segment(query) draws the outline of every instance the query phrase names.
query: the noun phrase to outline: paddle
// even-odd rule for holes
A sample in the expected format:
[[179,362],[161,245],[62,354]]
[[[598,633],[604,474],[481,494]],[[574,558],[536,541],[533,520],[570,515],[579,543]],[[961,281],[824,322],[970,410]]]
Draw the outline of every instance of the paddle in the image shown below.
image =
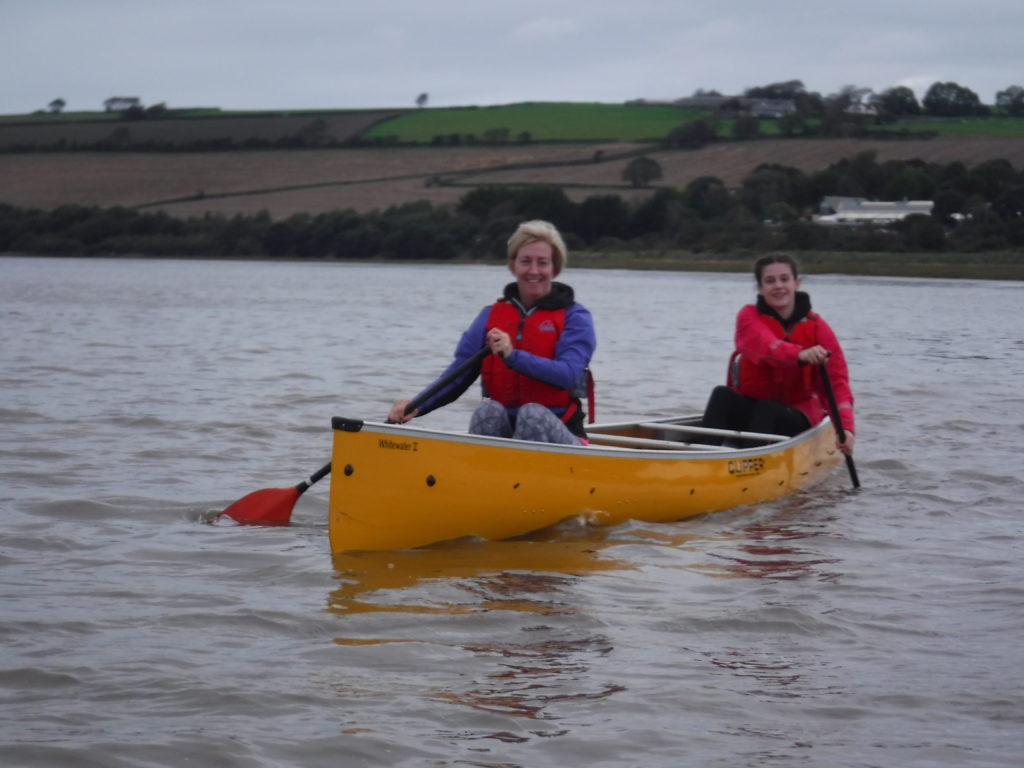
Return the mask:
[[[840,441],[845,443],[846,435],[839,410],[831,384],[830,378],[827,370],[826,363],[821,363],[819,366],[820,373],[829,404],[835,428]],[[853,485],[855,489],[860,487],[859,480],[852,456],[847,454],[845,458],[846,463]]]
[[[215,517],[228,516],[241,524],[273,526],[289,524],[293,508],[298,499],[306,490],[331,472],[331,463],[329,462],[314,473],[306,480],[293,487],[287,488],[263,489],[248,494],[226,508]],[[407,404],[405,414],[411,413],[424,403],[467,371],[479,364],[491,350],[486,346]]]
[[227,516],[244,525],[259,525],[272,526],[289,524],[293,508],[299,497],[311,486],[331,472],[331,463],[329,462],[318,470],[306,480],[291,488],[262,489],[248,494],[221,511],[216,517]]

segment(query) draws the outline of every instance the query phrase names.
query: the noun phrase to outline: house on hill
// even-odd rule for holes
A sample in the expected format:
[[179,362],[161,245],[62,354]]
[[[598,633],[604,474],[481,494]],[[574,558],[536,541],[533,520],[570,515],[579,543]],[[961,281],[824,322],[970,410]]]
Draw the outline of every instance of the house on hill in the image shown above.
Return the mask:
[[713,110],[724,116],[746,114],[759,118],[777,119],[796,112],[796,103],[791,99],[778,99],[752,98],[741,96],[726,96],[715,94],[703,94],[677,99],[673,103],[682,107]]
[[105,111],[109,112],[122,111],[135,107],[141,107],[141,100],[136,97],[111,97],[104,101]]
[[914,214],[930,215],[935,204],[931,201],[901,201],[895,202],[871,201],[864,198],[850,197],[826,196],[821,202],[818,215],[812,217],[814,223],[830,226],[876,225],[882,226],[894,223]]
[[797,112],[796,103],[791,99],[778,99],[754,98],[752,99],[743,99],[742,103],[747,112],[754,117],[778,119]]

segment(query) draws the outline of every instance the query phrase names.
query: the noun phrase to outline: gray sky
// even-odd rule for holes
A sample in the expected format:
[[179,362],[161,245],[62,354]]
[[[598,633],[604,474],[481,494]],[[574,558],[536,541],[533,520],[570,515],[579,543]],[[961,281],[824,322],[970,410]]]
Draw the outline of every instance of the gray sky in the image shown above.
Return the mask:
[[896,85],[910,86],[921,99],[932,82],[952,81],[971,89],[987,104],[1008,85],[1024,85],[1024,0],[694,0],[476,0],[361,0],[291,0],[0,0],[0,114],[29,113],[63,97],[69,110],[96,110],[110,96],[138,96],[146,106],[163,102],[169,107],[214,106],[229,109],[262,109],[412,107],[418,93],[429,93],[429,106],[484,105],[532,101],[621,102],[632,98],[672,99],[690,95],[698,88],[736,94],[751,86],[796,79],[827,97],[849,84],[881,91]]

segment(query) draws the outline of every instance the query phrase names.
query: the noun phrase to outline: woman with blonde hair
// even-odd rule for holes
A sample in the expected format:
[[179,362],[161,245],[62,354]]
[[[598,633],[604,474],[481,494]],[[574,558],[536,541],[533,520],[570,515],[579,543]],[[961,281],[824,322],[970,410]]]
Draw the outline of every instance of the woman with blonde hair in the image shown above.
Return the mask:
[[[452,362],[439,379],[416,398],[418,407],[406,413],[411,400],[397,400],[390,409],[389,420],[399,424],[455,401],[481,376],[484,400],[471,417],[470,433],[565,444],[586,443],[582,397],[589,377],[588,366],[597,344],[591,313],[576,300],[572,287],[554,280],[566,266],[568,254],[563,239],[554,224],[539,219],[520,224],[507,243],[508,268],[516,280],[506,285],[501,298],[481,310],[459,341]],[[439,382],[451,376],[452,380],[433,393]]]

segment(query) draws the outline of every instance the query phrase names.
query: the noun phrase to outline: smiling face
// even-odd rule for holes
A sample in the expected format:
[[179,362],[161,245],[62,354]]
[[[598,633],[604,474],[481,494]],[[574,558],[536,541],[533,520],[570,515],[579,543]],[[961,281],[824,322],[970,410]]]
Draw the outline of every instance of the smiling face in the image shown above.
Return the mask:
[[795,297],[801,281],[793,275],[792,267],[785,263],[771,263],[764,267],[758,287],[758,292],[772,309],[782,318],[787,318],[792,314],[795,307]]
[[554,274],[553,246],[543,241],[535,241],[522,246],[511,263],[511,270],[517,281],[521,302],[528,308],[532,307],[538,300],[550,292]]

